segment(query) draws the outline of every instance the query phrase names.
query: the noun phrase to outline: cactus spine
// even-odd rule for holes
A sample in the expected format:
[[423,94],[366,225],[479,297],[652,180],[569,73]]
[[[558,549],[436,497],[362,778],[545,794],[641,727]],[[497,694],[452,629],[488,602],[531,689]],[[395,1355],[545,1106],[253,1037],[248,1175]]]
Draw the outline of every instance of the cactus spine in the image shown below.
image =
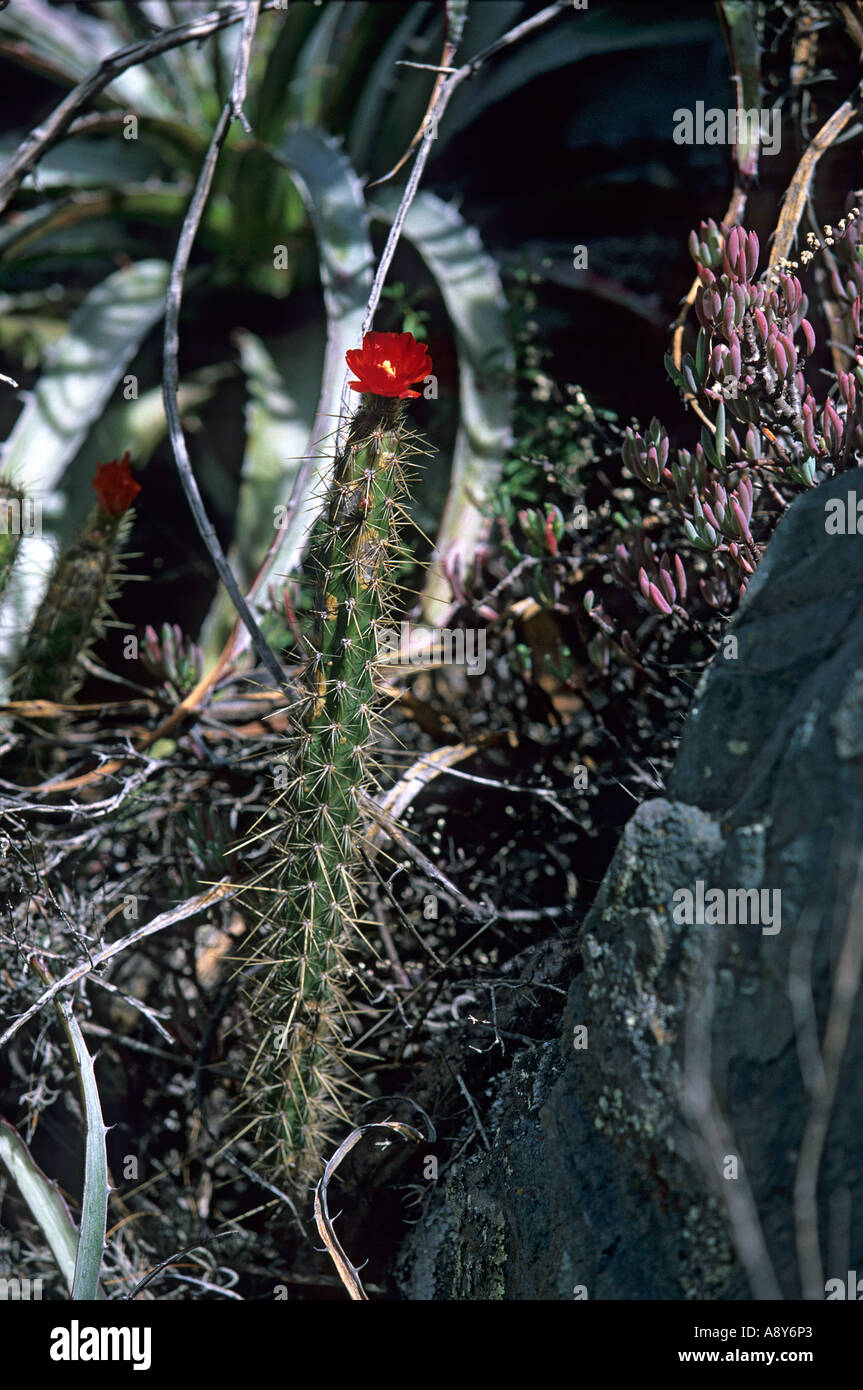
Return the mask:
[[[345,991],[349,970],[347,953],[360,924],[355,872],[363,825],[360,795],[372,780],[370,749],[375,727],[375,675],[377,631],[388,612],[393,564],[398,554],[396,526],[405,487],[404,463],[417,449],[404,423],[404,399],[365,391],[336,465],[327,511],[312,535],[307,563],[317,596],[308,636],[309,651],[282,793],[276,804],[284,829],[276,872],[277,888],[265,914],[271,927],[258,953],[263,965],[251,999],[252,1016],[261,1024],[259,1045],[247,1079],[265,1161],[296,1186],[318,1172],[322,1144],[334,1120],[345,1115],[340,1097],[349,1088],[347,1009]],[[409,336],[380,334],[368,337],[383,340]]]

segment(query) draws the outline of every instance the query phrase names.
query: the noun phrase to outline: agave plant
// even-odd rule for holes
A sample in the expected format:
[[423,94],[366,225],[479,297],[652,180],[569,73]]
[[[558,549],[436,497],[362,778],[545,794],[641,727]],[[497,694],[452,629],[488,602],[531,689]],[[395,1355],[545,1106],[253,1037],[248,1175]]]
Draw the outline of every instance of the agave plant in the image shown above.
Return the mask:
[[[404,132],[421,129],[429,98],[429,75],[403,67],[394,102],[388,91],[394,63],[402,58],[435,61],[447,30],[451,40],[464,25],[462,4],[434,13],[417,3],[401,14],[378,4],[270,7],[260,15],[249,71],[245,131],[237,126],[227,139],[203,218],[183,304],[186,327],[203,321],[216,291],[243,308],[222,330],[221,351],[208,341],[208,368],[181,381],[180,406],[201,414],[204,440],[219,440],[207,421],[220,402],[219,384],[240,371],[248,389],[246,432],[200,451],[198,466],[211,507],[236,520],[231,560],[247,587],[272,547],[262,582],[297,565],[320,488],[328,437],[342,409],[344,353],[358,341],[371,281],[373,221],[385,230],[397,206],[386,186],[367,198],[359,178],[384,175],[404,153]],[[112,52],[149,39],[187,15],[204,30],[205,43],[177,45],[123,72],[103,90],[96,110],[80,120],[40,161],[38,186],[27,178],[17,196],[18,219],[0,239],[0,279],[8,288],[0,345],[41,361],[39,391],[30,396],[4,447],[0,471],[31,495],[63,492],[67,505],[46,510],[46,539],[32,553],[14,599],[17,625],[28,622],[41,596],[39,575],[50,561],[48,538],[66,543],[82,517],[79,499],[96,458],[129,449],[136,467],[145,466],[165,435],[150,335],[162,313],[169,256],[187,205],[189,180],[203,157],[237,51],[243,6],[230,6],[207,27],[197,6],[95,6],[85,15],[35,2],[0,15],[0,52],[58,83],[71,85]],[[455,210],[426,193],[415,203],[403,234],[418,250],[450,316],[460,358],[462,408],[439,547],[470,547],[484,527],[479,507],[499,466],[510,406],[503,300],[495,269]],[[321,282],[326,320],[305,306],[288,331],[259,330],[273,317],[267,306],[299,297]],[[483,6],[471,20],[474,49],[498,37],[506,17]],[[234,619],[219,599],[203,634],[211,659]],[[292,523],[274,539],[273,511],[297,486]],[[395,328],[415,326],[409,295],[394,303]],[[0,144],[0,154],[12,155],[24,132],[10,132]],[[116,271],[106,247],[122,248],[124,268]],[[491,342],[505,346],[493,369],[487,357]],[[22,298],[13,291],[23,278],[29,287]],[[484,393],[471,388],[482,375]]]

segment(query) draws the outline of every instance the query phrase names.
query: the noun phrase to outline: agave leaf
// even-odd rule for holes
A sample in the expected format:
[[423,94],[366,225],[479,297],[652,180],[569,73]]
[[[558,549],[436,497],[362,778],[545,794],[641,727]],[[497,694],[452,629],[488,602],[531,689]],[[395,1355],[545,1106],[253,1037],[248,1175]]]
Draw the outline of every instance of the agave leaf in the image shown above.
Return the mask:
[[[305,125],[314,125],[321,120],[326,99],[327,89],[333,80],[329,60],[332,52],[335,36],[345,8],[345,0],[330,0],[330,4],[320,10],[318,22],[303,47],[298,60],[297,69],[301,79],[292,85],[289,95],[288,118]],[[362,7],[352,5],[350,10],[359,11]]]
[[[306,223],[307,215],[301,199],[285,170],[275,170],[263,147],[273,147],[282,139],[297,100],[296,92],[307,80],[300,65],[300,57],[322,19],[321,9],[310,5],[291,5],[286,12],[265,13],[260,16],[258,35],[252,53],[252,70],[259,73],[257,81],[250,76],[246,113],[261,147],[246,150],[236,170],[232,197],[236,211],[236,255],[248,266],[247,281],[255,288],[278,297],[290,293],[293,278],[290,269],[274,277],[258,269],[263,256],[269,257],[273,243],[284,243]],[[225,164],[230,171],[232,150],[227,149]]]
[[41,1230],[70,1292],[73,1285],[78,1239],[78,1233],[71,1215],[59,1190],[34,1161],[26,1144],[13,1126],[0,1117],[0,1156],[28,1208]]
[[66,466],[75,455],[92,425],[101,415],[122,374],[144,338],[163,313],[168,274],[166,261],[146,260],[111,274],[87,295],[69,321],[68,329],[49,357],[44,374],[31,392],[0,454],[0,469],[32,496],[53,490]]
[[[545,73],[604,54],[637,49],[664,48],[715,36],[715,25],[709,16],[700,14],[669,19],[653,7],[648,7],[639,2],[577,11],[567,6],[547,27],[502,53],[485,72],[480,83],[464,83],[454,95],[441,124],[436,154],[459,132],[498,102]],[[508,6],[499,3],[493,6],[475,6],[471,12],[471,22],[467,31],[470,41],[465,57],[471,56],[490,39],[479,40],[477,20],[481,17],[488,24],[492,10],[497,20]],[[501,32],[524,17],[519,13],[498,26]]]
[[[146,5],[139,0],[133,5],[123,6],[115,4],[110,0],[108,3],[97,4],[93,7],[115,32],[117,47],[152,38],[155,28],[168,28],[182,21],[179,15],[175,17],[166,17],[165,11],[159,19],[151,12],[145,13]],[[169,50],[165,53],[153,55],[147,62],[147,73],[173,108],[184,109],[182,98],[177,102],[178,92],[182,87],[182,73],[177,73],[177,57],[180,50]],[[191,111],[194,104],[188,100],[184,106]],[[190,17],[184,14],[183,19]]]
[[[460,422],[456,438],[449,490],[437,537],[436,556],[429,567],[422,597],[423,616],[432,626],[445,622],[453,594],[441,561],[467,571],[489,527],[486,505],[501,475],[504,457],[511,438],[514,356],[510,340],[504,296],[494,261],[483,248],[479,236],[454,207],[428,191],[419,193],[405,221],[404,235],[414,246],[438,284],[453,327],[459,358]],[[383,187],[369,210],[391,221],[397,206],[398,194]]]
[[[27,0],[25,5],[12,5],[0,15],[0,50],[11,40],[22,47],[9,54],[17,60],[52,73],[73,86],[96,68],[104,58],[124,45],[123,39],[113,25],[92,16],[47,4],[44,0]],[[105,90],[106,97],[126,109],[153,116],[176,114],[176,108],[162,92],[144,65],[138,65],[119,75]]]
[[[122,219],[138,218],[155,223],[169,224],[180,218],[188,203],[187,193],[169,185],[158,187],[145,184],[120,187],[105,192],[92,191],[73,197],[62,196],[33,208],[0,231],[0,255],[5,266],[15,262],[19,275],[30,261],[35,274],[43,279],[47,271],[62,281],[67,266],[82,277],[105,273],[105,248],[122,242],[126,254],[134,254],[138,241],[143,252],[150,248],[141,234],[132,235]],[[232,209],[214,198],[209,206],[206,227],[202,242],[219,250],[229,242]],[[84,258],[96,263],[83,269]]]
[[[247,434],[236,513],[237,518],[229,561],[243,588],[248,588],[275,536],[276,506],[288,502],[303,459],[315,414],[325,348],[323,326],[305,324],[274,344],[267,345],[258,336],[246,330],[237,330],[234,335],[248,384],[249,399],[246,411]],[[237,616],[229,597],[220,588],[200,637],[207,656],[220,651]],[[303,527],[309,523],[300,503],[300,519]]]
[[[163,314],[169,266],[162,260],[147,260],[112,274],[87,295],[69,321],[68,329],[48,356],[45,370],[34,389],[26,395],[26,403],[0,453],[0,472],[30,496],[42,500],[46,530],[62,518],[63,502],[56,489],[64,471],[103,412],[126,368],[148,332]],[[47,537],[31,537],[23,551],[6,601],[19,631],[23,630],[41,600],[47,582],[52,550]],[[0,658],[8,657],[9,633],[0,636]]]
[[258,86],[250,82],[247,114],[258,138],[273,145],[284,132],[293,83],[298,75],[298,59],[309,36],[320,21],[320,11],[314,7],[292,5],[286,13],[261,15],[260,29],[269,48],[265,70]]
[[[420,128],[425,117],[436,79],[435,72],[392,66],[390,74],[390,83],[386,85],[386,74],[382,72],[386,103],[377,128],[371,135],[371,141],[364,163],[374,179],[381,177],[401,158],[414,135]],[[425,22],[414,37],[407,52],[395,55],[393,63],[400,57],[433,65],[441,61],[443,41],[443,7],[437,7],[435,12],[422,16]],[[501,7],[499,3],[478,5],[475,10],[489,15]]]
[[59,995],[55,999],[55,1007],[71,1047],[81,1092],[82,1106],[86,1123],[84,1184],[82,1198],[81,1223],[77,1246],[74,1276],[71,1294],[72,1300],[95,1300],[98,1296],[99,1278],[105,1243],[109,1188],[104,1126],[94,1068],[79,1025],[68,1002]]
[[[734,72],[739,79],[739,104],[741,109],[749,111],[760,109],[762,96],[760,53],[756,17],[749,5],[740,0],[722,0],[718,7]],[[740,140],[735,146],[734,156],[740,175],[744,178],[754,178],[758,172],[760,132],[756,131],[751,142],[747,122]]]
[[[108,137],[95,138],[71,137],[51,148],[39,162],[36,183],[32,174],[26,177],[21,186],[25,190],[54,188],[64,186],[105,188],[106,184],[144,182],[160,172],[161,159],[154,149],[145,142]],[[0,138],[0,166],[11,159],[19,147],[23,137],[18,134]]]
[[[211,36],[205,47],[200,44],[184,44],[163,54],[166,77],[176,109],[187,113],[196,124],[198,116],[208,126],[222,102],[213,91],[213,73],[207,53],[215,36]],[[142,0],[141,9],[151,24],[160,29],[167,29],[197,16],[198,7],[176,7],[161,0]]]
[[[83,455],[92,454],[92,458],[85,459],[85,470],[88,475],[94,474],[96,462],[122,454],[127,448],[136,463],[141,464],[148,460],[168,433],[161,385],[143,391],[137,399],[110,406],[99,425],[104,434],[98,445],[89,441],[82,451]],[[235,370],[230,364],[209,366],[189,375],[179,383],[177,397],[181,418],[188,412],[198,410],[213,398],[221,381]]]
[[[427,7],[421,3],[415,3],[407,10],[373,62],[351,120],[347,148],[355,169],[364,170],[370,167],[371,149],[384,123],[384,112],[395,88],[403,79],[397,75],[410,69],[396,69],[394,65],[399,58],[407,55],[410,44],[428,15]],[[396,127],[400,132],[408,127]]]
[[[275,574],[284,575],[294,569],[302,552],[304,539],[323,502],[326,482],[332,465],[332,440],[342,405],[345,351],[359,344],[362,322],[370,288],[373,257],[361,184],[338,143],[319,129],[300,127],[287,134],[273,158],[288,168],[309,212],[318,243],[320,271],[327,325],[327,340],[317,413],[303,452],[306,475],[291,523],[284,528],[259,577],[258,594]],[[285,482],[294,464],[285,459]]]
[[[310,330],[303,327],[284,341],[280,355],[283,364],[279,366],[260,338],[246,331],[236,333],[242,365],[249,381],[250,399],[247,413],[248,430],[238,514],[241,523],[238,527],[237,556],[245,579],[252,580],[260,557],[273,537],[274,507],[287,499],[302,462],[315,411],[324,346],[322,334],[319,346],[310,342]],[[288,389],[284,368],[288,368],[290,385]]]

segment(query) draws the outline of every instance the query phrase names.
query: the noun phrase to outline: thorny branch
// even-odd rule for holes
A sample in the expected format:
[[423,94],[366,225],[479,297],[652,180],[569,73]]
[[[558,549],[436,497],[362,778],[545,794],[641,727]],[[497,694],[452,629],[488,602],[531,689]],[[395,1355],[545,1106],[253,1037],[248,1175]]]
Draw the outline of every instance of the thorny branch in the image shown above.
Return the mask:
[[160,914],[149,923],[138,928],[127,936],[97,952],[86,962],[74,967],[47,989],[36,1002],[15,1020],[0,1036],[0,1047],[7,1043],[25,1023],[43,1008],[60,991],[93,971],[120,952],[167,927],[184,920],[209,907],[214,903],[234,896],[240,890],[226,879],[165,913]]
[[423,1141],[420,1132],[411,1126],[395,1121],[387,1120],[357,1127],[342,1143],[326,1165],[324,1172],[315,1189],[314,1208],[316,1225],[326,1247],[351,1298],[356,1301],[368,1301],[368,1296],[364,1289],[357,1269],[353,1266],[336,1237],[332,1219],[329,1214],[327,1203],[328,1184],[340,1164],[366,1133],[374,1129],[385,1129],[394,1131],[402,1137],[417,1143]]

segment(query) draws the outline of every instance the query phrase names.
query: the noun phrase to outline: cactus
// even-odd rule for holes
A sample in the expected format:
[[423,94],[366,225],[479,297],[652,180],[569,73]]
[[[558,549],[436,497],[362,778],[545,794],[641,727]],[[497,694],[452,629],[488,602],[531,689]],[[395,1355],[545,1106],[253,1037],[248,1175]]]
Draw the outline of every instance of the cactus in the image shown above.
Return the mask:
[[78,658],[98,637],[110,612],[110,603],[116,595],[121,568],[120,555],[132,525],[131,505],[141,486],[131,477],[128,452],[121,460],[99,465],[93,484],[98,499],[79,539],[60,556],[22,652],[22,660],[12,685],[16,700],[50,699],[58,702],[70,698],[81,680]]
[[283,827],[272,889],[263,913],[269,928],[255,956],[257,974],[249,1002],[260,1040],[246,1080],[246,1106],[252,1110],[262,1161],[297,1188],[318,1168],[322,1145],[335,1118],[345,1115],[341,1096],[350,1088],[345,990],[350,971],[347,956],[359,924],[356,862],[364,828],[361,795],[373,780],[370,751],[376,725],[375,680],[378,628],[386,621],[398,548],[396,525],[405,488],[405,462],[419,450],[404,421],[406,399],[420,394],[408,388],[432,369],[426,349],[409,334],[366,334],[362,350],[346,354],[362,398],[335,466],[328,504],[311,537],[307,563],[316,598],[304,637],[307,655],[289,746],[277,768],[280,791],[274,809]]

